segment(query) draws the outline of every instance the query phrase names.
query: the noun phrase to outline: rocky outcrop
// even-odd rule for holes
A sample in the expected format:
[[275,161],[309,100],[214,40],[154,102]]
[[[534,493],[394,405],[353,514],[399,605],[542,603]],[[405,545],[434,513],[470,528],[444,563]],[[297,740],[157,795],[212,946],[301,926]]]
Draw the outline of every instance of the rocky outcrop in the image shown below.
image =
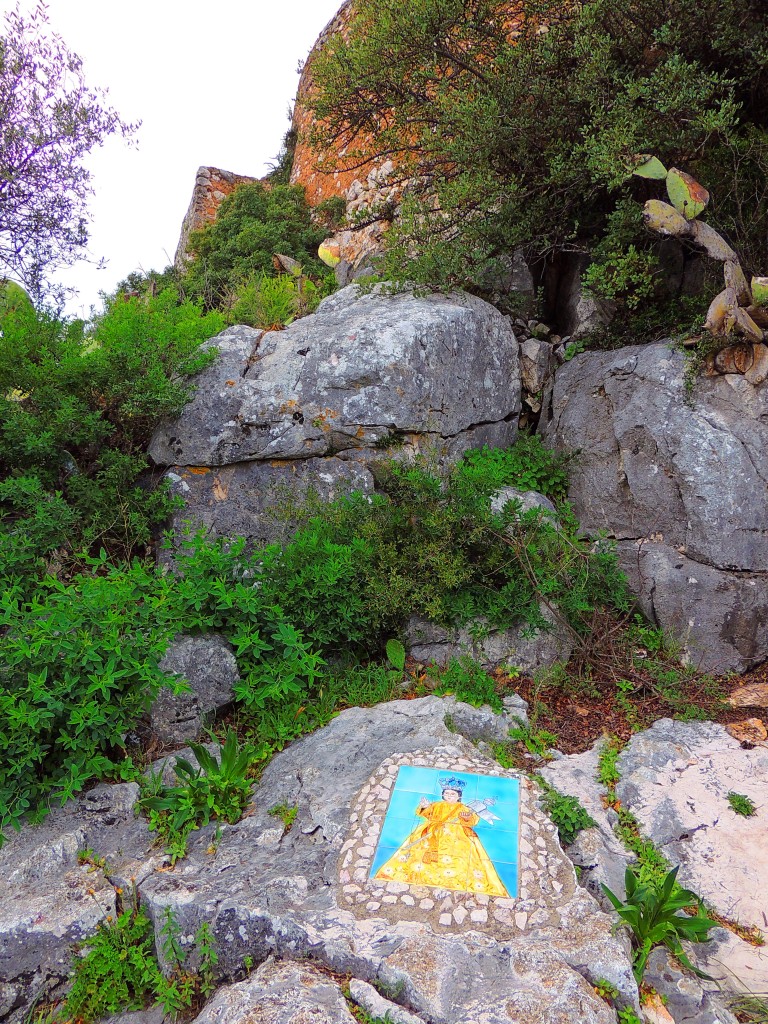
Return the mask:
[[297,139],[290,183],[303,186],[310,206],[314,206],[326,199],[345,195],[355,179],[364,178],[372,167],[354,168],[348,170],[326,169],[322,157],[309,145],[308,136],[314,117],[309,101],[314,87],[313,67],[315,58],[334,35],[346,33],[353,14],[353,0],[344,0],[338,12],[325,28],[318,38],[304,65],[298,88],[292,123]]
[[[40,992],[59,990],[69,966],[69,943],[93,931],[97,921],[114,912],[114,886],[130,892],[132,881],[159,934],[166,907],[175,910],[192,970],[197,962],[190,938],[204,920],[209,923],[216,946],[220,989],[200,1020],[294,1021],[300,1005],[308,1019],[343,1021],[347,1011],[335,979],[344,974],[357,981],[351,998],[372,1006],[373,985],[403,1018],[453,1024],[510,1024],[524,1020],[555,1024],[567,1015],[586,1024],[612,1024],[615,1015],[595,993],[591,983],[603,977],[618,988],[620,1005],[638,1005],[626,947],[611,934],[611,919],[577,883],[573,869],[558,845],[555,829],[536,804],[536,788],[521,777],[520,890],[514,901],[368,879],[369,860],[398,767],[408,765],[517,777],[486,758],[461,733],[496,735],[501,721],[487,709],[464,708],[453,700],[430,697],[344,712],[323,729],[278,754],[263,773],[247,815],[235,825],[210,826],[191,836],[189,854],[170,871],[142,820],[133,817],[137,786],[101,787],[51,815],[44,825],[11,837],[0,858],[10,880],[0,900],[0,991],[15,990],[15,1008],[5,1015],[15,1024]],[[77,850],[87,846],[106,861],[108,882],[88,864],[77,864]],[[278,802],[298,808],[289,833],[267,812]],[[25,936],[45,933],[46,943],[21,942],[18,921],[24,916]],[[83,898],[91,917],[82,915],[78,893],[87,886],[98,896]]]
[[696,384],[691,401],[686,390],[684,356],[662,343],[616,351],[583,353],[557,371],[544,438],[559,452],[580,452],[571,474],[570,499],[586,532],[605,531],[617,540],[621,563],[648,617],[680,637],[688,658],[706,669],[721,672],[745,669],[768,657],[768,533],[765,516],[768,481],[768,388],[756,387],[739,374],[703,379]]
[[[245,495],[253,481],[260,492],[293,476],[309,485],[324,480],[332,491],[367,488],[361,467],[405,443],[413,450],[429,450],[441,458],[454,458],[470,446],[511,444],[516,436],[520,397],[517,343],[509,322],[487,303],[463,293],[417,297],[408,293],[389,295],[379,287],[367,294],[352,286],[323,301],[316,314],[301,319],[282,332],[263,333],[246,327],[232,327],[210,342],[220,351],[217,360],[196,379],[197,393],[177,420],[156,430],[149,453],[158,465],[174,466],[172,482],[186,494],[200,494],[199,504],[218,511],[231,493]],[[252,509],[226,513],[228,517],[260,518],[263,508],[258,498]],[[234,466],[237,470],[208,477],[200,468]],[[256,461],[275,470],[276,482],[266,470],[246,467]],[[361,463],[343,471],[339,459]]]
[[202,166],[197,171],[192,197],[181,228],[180,238],[174,258],[174,266],[180,271],[184,271],[190,258],[188,247],[191,234],[213,222],[224,199],[242,184],[253,183],[260,179],[223,170],[214,167]]
[[[172,515],[171,527],[177,540],[189,526],[192,530],[204,529],[209,537],[245,537],[255,549],[271,543],[285,543],[293,534],[298,524],[296,509],[311,498],[329,502],[354,491],[372,493],[374,485],[372,474],[361,465],[334,457],[286,461],[252,461],[212,467],[173,466],[166,475],[172,494],[181,498],[185,504]],[[163,550],[160,556],[165,560],[171,552]]]
[[[720,914],[747,927],[764,928],[768,907],[764,878],[768,877],[768,856],[764,844],[765,826],[762,805],[754,817],[739,817],[728,804],[729,791],[743,794],[759,804],[768,788],[768,746],[744,747],[720,725],[709,723],[683,723],[666,719],[635,735],[617,759],[620,780],[615,791],[622,806],[637,818],[642,832],[679,872],[679,882],[696,893]],[[616,815],[602,805],[604,790],[596,780],[599,749],[560,759],[542,771],[547,781],[562,792],[579,798],[598,825],[582,833],[568,852],[583,869],[582,880],[597,895],[602,881],[622,896],[624,868],[632,859],[613,833]],[[753,946],[725,928],[717,928],[707,943],[687,945],[688,953],[699,968],[714,977],[725,994],[768,991],[768,955],[763,947]],[[658,950],[649,965],[649,981],[669,996],[675,1022],[729,1020],[711,982],[699,984],[668,962],[665,954]]]
[[205,726],[214,718],[217,712],[231,703],[234,698],[234,687],[240,678],[234,653],[229,643],[222,637],[214,635],[193,637],[180,635],[174,638],[158,666],[163,672],[178,676],[188,687],[187,691],[175,693],[169,686],[161,689],[151,709],[150,718],[153,733],[160,743],[170,746],[180,746],[199,739]]

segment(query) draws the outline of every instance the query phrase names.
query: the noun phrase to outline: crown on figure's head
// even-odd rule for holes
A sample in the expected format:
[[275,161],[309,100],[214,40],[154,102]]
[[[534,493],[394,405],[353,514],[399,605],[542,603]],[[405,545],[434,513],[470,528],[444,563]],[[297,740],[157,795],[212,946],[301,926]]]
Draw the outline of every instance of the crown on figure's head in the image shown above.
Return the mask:
[[441,790],[450,789],[454,790],[462,794],[465,786],[466,782],[456,777],[453,776],[449,778],[441,778],[439,781]]

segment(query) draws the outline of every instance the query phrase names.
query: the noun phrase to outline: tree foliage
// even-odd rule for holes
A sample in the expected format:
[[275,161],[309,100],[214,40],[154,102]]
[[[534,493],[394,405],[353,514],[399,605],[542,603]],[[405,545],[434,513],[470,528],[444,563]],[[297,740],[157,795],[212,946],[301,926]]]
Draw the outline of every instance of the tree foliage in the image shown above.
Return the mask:
[[91,174],[83,159],[113,133],[129,139],[138,126],[123,122],[116,111],[105,104],[105,92],[86,86],[81,58],[69,50],[61,38],[49,31],[46,9],[41,2],[29,16],[22,13],[18,5],[5,15],[0,37],[0,274],[17,278],[37,297],[45,290],[45,273],[82,257],[88,238],[86,202],[91,192]]
[[303,189],[285,184],[266,185],[257,182],[242,185],[223,201],[214,223],[191,235],[190,248],[194,258],[183,281],[183,289],[186,295],[205,302],[207,308],[228,308],[247,283],[264,275],[272,276],[278,273],[274,263],[275,253],[290,255],[308,271],[325,272],[317,256],[317,248],[325,234],[324,229],[313,227]]
[[[589,250],[598,242],[606,264],[634,245],[647,250],[638,207],[628,202],[627,180],[635,153],[655,153],[669,166],[683,166],[705,183],[715,198],[710,219],[731,236],[750,268],[765,265],[768,254],[768,10],[760,0],[703,0],[693,10],[687,0],[594,0],[572,5],[553,0],[359,0],[348,38],[332,37],[313,65],[314,144],[335,154],[336,165],[352,167],[373,155],[393,154],[404,179],[414,179],[390,256],[391,268],[406,263],[408,276],[427,281],[463,282],[516,247],[525,246],[530,257],[541,257],[559,249]],[[649,183],[635,182],[636,198],[648,198]],[[637,252],[631,259],[645,273]]]

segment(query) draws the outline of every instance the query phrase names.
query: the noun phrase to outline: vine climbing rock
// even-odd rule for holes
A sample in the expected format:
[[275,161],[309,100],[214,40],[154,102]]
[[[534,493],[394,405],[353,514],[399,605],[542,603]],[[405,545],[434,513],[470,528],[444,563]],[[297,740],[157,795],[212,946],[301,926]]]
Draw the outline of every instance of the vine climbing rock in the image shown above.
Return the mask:
[[719,672],[742,671],[768,658],[768,534],[765,517],[768,482],[768,385],[755,386],[738,374],[696,380],[689,394],[685,357],[666,342],[608,352],[585,352],[558,369],[543,431],[546,443],[560,453],[580,453],[571,470],[569,498],[584,530],[591,533],[605,532],[617,540],[620,562],[643,609],[652,621],[679,637],[686,657],[703,669]]

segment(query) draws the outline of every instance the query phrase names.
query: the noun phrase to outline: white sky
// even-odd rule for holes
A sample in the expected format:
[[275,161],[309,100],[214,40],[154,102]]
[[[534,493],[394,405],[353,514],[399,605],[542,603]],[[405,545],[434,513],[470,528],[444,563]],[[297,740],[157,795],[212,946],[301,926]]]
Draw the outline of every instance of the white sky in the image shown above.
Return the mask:
[[[90,247],[93,258],[106,257],[108,267],[100,271],[82,262],[58,276],[65,284],[78,288],[80,297],[67,308],[72,315],[87,315],[91,305],[98,305],[98,291],[109,291],[133,269],[163,269],[173,258],[198,166],[208,165],[259,177],[277,154],[288,124],[287,112],[298,86],[297,64],[306,57],[321,30],[341,6],[341,0],[213,0],[133,0],[121,4],[111,0],[47,0],[51,27],[84,62],[87,85],[108,88],[108,99],[126,121],[142,121],[136,148],[128,148],[121,139],[111,139],[89,159],[95,193],[88,205],[92,216]],[[14,6],[13,0],[0,0],[2,14]],[[37,0],[21,0],[22,10],[32,10]]]

